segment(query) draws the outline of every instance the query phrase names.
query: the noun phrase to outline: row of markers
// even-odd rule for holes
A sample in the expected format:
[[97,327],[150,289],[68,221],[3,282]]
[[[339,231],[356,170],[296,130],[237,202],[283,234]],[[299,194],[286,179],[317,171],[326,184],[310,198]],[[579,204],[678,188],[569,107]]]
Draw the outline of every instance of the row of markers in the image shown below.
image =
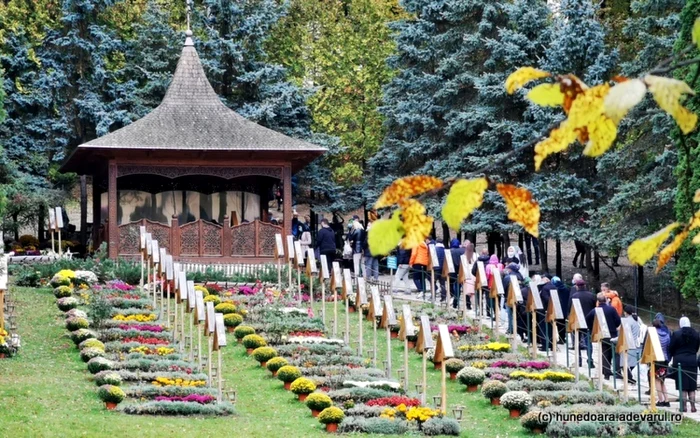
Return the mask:
[[[402,318],[397,320],[393,302],[393,297],[389,294],[381,296],[376,285],[370,285],[371,299],[368,299],[366,283],[362,277],[357,277],[354,288],[350,269],[341,270],[339,262],[332,262],[332,270],[329,270],[328,261],[324,254],[319,257],[321,269],[317,268],[315,255],[313,249],[309,249],[305,258],[299,242],[294,240],[292,236],[287,236],[286,249],[281,234],[276,234],[275,256],[278,262],[278,280],[281,284],[281,271],[280,260],[285,258],[285,252],[289,263],[289,284],[292,288],[292,264],[296,265],[299,297],[301,303],[300,271],[304,266],[310,282],[310,299],[313,304],[313,277],[318,275],[322,290],[322,315],[325,326],[326,319],[325,280],[329,280],[334,297],[334,313],[333,336],[337,337],[338,307],[338,288],[342,290],[341,298],[346,304],[344,342],[350,346],[350,326],[349,295],[355,290],[355,304],[357,309],[359,334],[357,353],[362,357],[364,344],[363,323],[364,316],[361,308],[364,304],[369,306],[366,319],[372,323],[373,331],[373,365],[377,366],[378,337],[377,329],[382,328],[386,330],[387,358],[385,362],[387,377],[390,378],[392,373],[391,336],[390,327],[399,325],[399,339],[404,342],[404,367],[397,370],[406,391],[409,387],[409,371],[408,361],[409,355],[408,338],[416,336],[410,304],[402,304]],[[440,400],[441,409],[445,411],[447,405],[445,360],[455,356],[447,324],[440,324],[437,342],[433,342],[430,320],[428,316],[422,314],[417,338],[417,351],[423,355],[423,364],[422,383],[415,386],[421,394],[422,403],[426,404],[427,376],[427,349],[435,348],[434,362],[442,362],[442,380]],[[466,257],[462,263],[466,267]]]
[[[165,314],[165,323],[168,329],[173,322],[173,337],[179,346],[180,352],[189,355],[189,360],[196,363],[199,370],[203,371],[205,361],[208,368],[208,385],[213,386],[213,370],[217,373],[218,403],[223,401],[222,347],[226,346],[226,329],[222,313],[216,313],[212,302],[205,303],[202,291],[195,290],[194,282],[186,280],[186,272],[180,263],[174,261],[172,256],[154,240],[151,234],[146,232],[146,226],[140,226],[141,281],[140,288],[144,291],[144,277],[149,285],[149,290],[152,294],[154,311],[158,311],[160,304],[160,312]],[[206,360],[203,356],[202,341],[204,335],[208,353]],[[217,352],[218,368],[213,369],[213,352]],[[171,310],[171,292],[174,292],[175,299]]]

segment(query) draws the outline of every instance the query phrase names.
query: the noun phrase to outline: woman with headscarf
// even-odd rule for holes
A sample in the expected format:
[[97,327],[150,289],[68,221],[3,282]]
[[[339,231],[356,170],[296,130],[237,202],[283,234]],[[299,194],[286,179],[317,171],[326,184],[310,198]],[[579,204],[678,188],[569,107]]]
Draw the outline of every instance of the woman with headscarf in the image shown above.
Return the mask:
[[[465,251],[464,253],[469,269],[465,271],[466,279],[464,289],[465,308],[471,311],[472,305],[472,296],[476,294],[475,288],[476,278],[472,273],[471,267],[476,266],[477,257],[474,250],[474,245],[469,240],[465,240],[462,245]],[[455,303],[459,304],[459,298]]]
[[[490,257],[488,262],[485,267],[485,271],[487,279],[487,283],[490,287],[493,276],[495,271],[502,272],[505,267],[500,263],[499,263],[497,255],[493,254]],[[487,298],[488,308],[488,316],[489,318],[493,317],[494,313],[494,306],[500,306],[503,301],[503,297],[499,296],[500,302],[494,302],[495,300],[491,298]]]
[[668,347],[669,347],[671,336],[671,332],[666,325],[664,316],[660,313],[657,313],[653,322],[653,325],[656,329],[665,360],[661,362],[656,362],[656,378],[655,383],[658,400],[657,406],[664,407],[669,407],[670,405],[665,384],[665,379],[667,376],[667,368],[669,361]]
[[697,354],[700,347],[700,336],[696,330],[691,327],[690,320],[686,317],[680,319],[680,329],[672,334],[668,348],[668,356],[673,359],[672,367],[677,371],[680,364],[682,374],[680,379],[676,375],[676,389],[683,392],[683,403],[680,407],[680,412],[687,412],[686,404],[689,400],[692,413],[697,413],[695,403],[695,393],[697,386],[697,381],[698,365]]

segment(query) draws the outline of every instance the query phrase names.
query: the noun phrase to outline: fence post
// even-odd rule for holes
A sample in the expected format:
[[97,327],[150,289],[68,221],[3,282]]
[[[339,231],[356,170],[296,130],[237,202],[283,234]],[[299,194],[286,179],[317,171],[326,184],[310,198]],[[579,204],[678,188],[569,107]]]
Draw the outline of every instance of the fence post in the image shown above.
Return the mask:
[[181,252],[181,248],[180,241],[181,240],[180,233],[180,229],[178,217],[173,214],[171,222],[171,231],[170,246],[169,250],[173,257],[179,257]]
[[223,234],[222,245],[223,245],[222,250],[222,256],[227,257],[232,256],[232,229],[229,218],[226,214],[224,217],[224,223],[222,229]]

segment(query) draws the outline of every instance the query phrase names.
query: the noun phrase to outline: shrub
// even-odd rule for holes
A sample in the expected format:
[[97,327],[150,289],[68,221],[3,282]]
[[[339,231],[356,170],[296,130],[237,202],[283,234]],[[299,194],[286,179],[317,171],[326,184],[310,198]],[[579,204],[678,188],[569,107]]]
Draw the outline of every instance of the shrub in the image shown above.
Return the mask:
[[65,321],[65,325],[68,330],[72,332],[81,329],[86,329],[89,327],[89,323],[87,319],[83,318],[71,317],[73,318],[69,318]]
[[57,305],[60,310],[64,312],[66,312],[77,307],[79,305],[79,301],[75,298],[70,296],[66,297],[57,299]]
[[349,401],[353,401],[356,403],[365,403],[373,399],[383,398],[395,396],[395,392],[372,388],[363,388],[356,387],[352,388],[346,388],[329,392],[328,394],[335,403],[343,403]]
[[530,373],[523,371],[514,371],[509,374],[510,379],[521,379],[544,380],[548,380],[554,382],[561,382],[574,381],[575,377],[573,374],[566,372],[546,371],[541,373]]
[[278,356],[271,359],[267,361],[267,369],[273,373],[277,372],[279,369],[287,365],[288,365],[288,361],[284,358]]
[[409,429],[407,421],[382,418],[365,418],[354,416],[349,416],[344,418],[343,422],[339,425],[338,432],[346,434],[353,433],[361,433],[379,435],[404,435]]
[[422,433],[427,436],[449,435],[454,436],[460,436],[460,427],[458,422],[454,419],[442,417],[433,417],[422,424]]
[[228,327],[237,327],[243,322],[243,318],[241,315],[234,313],[229,313],[224,316],[224,324]]
[[567,391],[571,390],[584,391],[591,391],[590,383],[584,382],[575,383],[573,382],[558,382],[531,380],[523,379],[525,380],[515,380],[506,382],[509,391]]
[[77,345],[86,340],[92,338],[97,338],[97,334],[90,330],[84,329],[80,329],[75,331],[71,332],[71,338],[73,342]]
[[214,295],[208,295],[204,297],[203,301],[206,303],[206,302],[210,302],[214,303],[215,306],[219,305],[221,303],[221,299],[218,296]]
[[301,376],[301,371],[296,367],[287,365],[280,368],[277,373],[277,378],[283,382],[288,383],[293,382]]
[[243,339],[245,336],[256,333],[255,329],[249,326],[243,326],[239,325],[234,331],[234,336],[238,339]]
[[266,362],[273,358],[277,356],[277,353],[275,349],[270,347],[265,346],[263,347],[258,347],[251,353],[255,360],[261,363]]
[[226,314],[233,313],[236,311],[236,307],[233,303],[224,302],[215,306],[215,311],[218,313]]
[[262,336],[255,334],[251,334],[246,336],[242,340],[242,344],[248,349],[255,349],[259,347],[266,346],[267,344],[265,340]]
[[481,384],[485,379],[485,374],[482,370],[472,367],[464,367],[457,375],[457,377],[461,383],[468,386],[472,386]]
[[87,365],[88,369],[91,374],[96,374],[102,371],[110,370],[113,366],[113,362],[103,357],[99,356],[93,358],[89,360]]
[[36,287],[40,286],[40,282],[42,278],[41,273],[30,266],[19,266],[14,273],[15,281],[16,286],[29,287]]
[[339,408],[332,406],[321,411],[318,417],[319,422],[323,424],[338,424],[342,422],[344,418],[344,412]]
[[179,416],[217,416],[230,415],[235,413],[234,405],[227,403],[211,403],[205,404],[177,401],[151,401],[145,403],[131,404],[124,406],[123,412],[132,415],[156,415]]
[[52,278],[50,282],[51,286],[55,288],[54,290],[54,294],[56,294],[56,290],[60,287],[67,287],[67,288],[72,290],[70,287],[72,283],[72,279],[68,277],[64,276],[60,276],[57,274]]
[[290,389],[293,393],[298,394],[309,394],[316,390],[316,386],[311,380],[301,377],[294,380],[291,384]]
[[523,411],[527,409],[532,403],[532,397],[527,393],[523,391],[510,391],[501,396],[501,404],[504,408],[509,409],[515,409]]
[[61,299],[59,298],[64,298],[71,297],[73,292],[73,290],[70,286],[62,285],[57,287],[56,287],[53,292],[55,297]]
[[118,386],[122,383],[122,379],[119,373],[114,371],[108,370],[106,371],[101,371],[95,375],[95,382],[98,386],[109,385],[113,385]]
[[86,318],[86,320],[88,316],[86,312],[78,309],[72,309],[68,311],[63,315],[67,318],[73,317]]
[[99,356],[104,356],[106,352],[102,349],[91,347],[89,347],[81,350],[80,355],[81,359],[85,362],[89,362],[92,359]]
[[457,373],[466,366],[465,362],[463,360],[455,358],[451,358],[446,361],[445,364],[446,371],[449,373]]
[[554,405],[573,404],[592,404],[590,405],[602,404],[613,405],[615,402],[615,398],[611,393],[597,391],[593,392],[589,391],[582,391],[570,390],[568,391],[531,391],[530,395],[533,399],[533,403],[538,403],[543,401],[547,401]]
[[78,347],[79,349],[92,348],[98,348],[104,351],[105,347],[104,343],[97,339],[91,338],[80,343]]
[[419,399],[402,396],[395,396],[391,397],[387,397],[374,399],[367,401],[366,406],[391,406],[395,407],[401,404],[405,405],[407,407],[419,406],[421,404]]
[[317,411],[321,411],[331,406],[332,406],[332,401],[329,396],[323,393],[319,392],[317,393],[310,393],[305,402],[306,405],[309,409]]
[[98,390],[98,395],[102,401],[107,402],[116,403],[120,403],[125,398],[125,394],[122,389],[117,386],[111,385],[102,385]]
[[545,430],[549,422],[541,421],[542,415],[541,411],[537,410],[532,410],[521,417],[520,421],[522,426],[527,429],[532,430],[536,428],[540,429]]
[[505,383],[498,381],[491,380],[484,383],[482,387],[482,393],[486,399],[498,398],[509,391]]

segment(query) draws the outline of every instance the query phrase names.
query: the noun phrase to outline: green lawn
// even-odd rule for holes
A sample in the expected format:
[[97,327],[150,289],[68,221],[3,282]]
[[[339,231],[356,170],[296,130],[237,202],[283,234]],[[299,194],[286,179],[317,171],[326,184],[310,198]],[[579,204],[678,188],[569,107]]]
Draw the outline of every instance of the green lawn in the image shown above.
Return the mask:
[[[273,378],[252,359],[246,356],[243,347],[231,343],[224,351],[224,375],[227,387],[238,390],[237,415],[232,417],[199,419],[189,417],[185,418],[132,416],[106,411],[96,395],[95,386],[71,341],[64,336],[63,319],[55,304],[55,300],[49,289],[34,290],[18,288],[13,294],[18,305],[18,323],[23,342],[21,354],[9,360],[0,360],[0,437],[69,437],[80,436],[99,437],[122,436],[133,433],[140,437],[207,437],[216,436],[290,438],[328,436],[317,421],[310,416],[310,411],[289,392],[283,390],[281,382]],[[448,381],[448,401],[450,406],[457,404],[467,405],[462,437],[519,437],[532,436],[521,428],[518,421],[509,419],[506,409],[491,406],[479,393],[465,393],[463,385]],[[412,385],[419,383],[421,376],[421,360],[419,355],[411,353],[409,366]],[[428,370],[428,395],[437,395],[440,391],[440,372]],[[677,436],[700,437],[700,425],[686,421],[678,430]],[[392,340],[393,370],[403,366],[403,345],[397,340]],[[384,330],[379,330],[379,366],[386,357],[386,340]],[[365,348],[372,348],[371,324],[364,322]],[[357,339],[357,314],[351,314],[353,339]],[[344,329],[344,315],[341,310],[340,330]]]

